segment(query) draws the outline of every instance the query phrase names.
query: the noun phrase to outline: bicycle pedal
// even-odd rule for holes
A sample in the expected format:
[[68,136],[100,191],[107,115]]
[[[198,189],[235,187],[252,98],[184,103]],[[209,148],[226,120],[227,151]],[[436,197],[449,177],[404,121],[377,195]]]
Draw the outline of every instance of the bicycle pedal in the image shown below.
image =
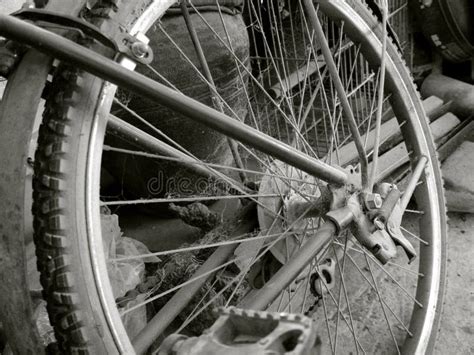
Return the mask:
[[258,355],[273,354],[307,355],[317,353],[318,344],[313,322],[310,318],[300,314],[279,313],[241,309],[234,307],[229,307],[216,310],[220,315],[216,322],[199,337],[190,337],[180,334],[172,334],[164,340],[157,353],[161,355],[201,355],[224,354],[229,355],[252,354]]

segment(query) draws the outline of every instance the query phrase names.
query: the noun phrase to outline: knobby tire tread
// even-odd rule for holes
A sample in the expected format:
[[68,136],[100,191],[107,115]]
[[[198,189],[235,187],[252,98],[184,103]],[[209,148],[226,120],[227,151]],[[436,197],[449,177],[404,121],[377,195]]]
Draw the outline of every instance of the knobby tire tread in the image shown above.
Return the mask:
[[[42,123],[39,128],[38,143],[35,155],[33,191],[34,240],[36,248],[37,266],[50,321],[54,329],[57,343],[50,348],[61,353],[88,354],[94,352],[95,347],[90,341],[90,331],[97,331],[97,326],[90,315],[85,314],[76,282],[78,278],[76,274],[80,269],[81,264],[77,260],[74,250],[75,245],[71,241],[76,232],[70,222],[74,204],[71,200],[74,189],[71,173],[75,170],[71,167],[78,157],[72,147],[81,124],[75,120],[74,111],[78,102],[77,97],[81,84],[82,72],[76,68],[60,63],[54,74],[51,89],[46,100]],[[91,22],[104,32],[111,31],[107,28],[118,9],[119,0],[100,0],[89,14]],[[82,44],[89,47],[94,41],[85,39]]]

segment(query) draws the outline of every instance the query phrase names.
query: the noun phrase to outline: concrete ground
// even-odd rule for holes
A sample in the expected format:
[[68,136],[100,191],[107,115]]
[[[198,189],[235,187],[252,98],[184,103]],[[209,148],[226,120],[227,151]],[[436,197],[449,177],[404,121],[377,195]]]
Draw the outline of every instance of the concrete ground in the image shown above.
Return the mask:
[[[448,280],[445,300],[444,313],[435,354],[474,354],[474,239],[474,214],[451,213],[449,224],[450,230],[449,235],[448,252],[449,256],[448,263]],[[17,9],[25,1],[13,0],[0,0],[0,13],[9,13]]]
[[[0,13],[12,13],[12,12],[17,10],[21,6],[22,2],[23,1],[15,0],[0,0]],[[0,98],[2,97],[4,89],[4,83],[1,79],[0,82]]]
[[19,8],[24,1],[14,0],[1,0],[0,3],[0,9],[1,13],[10,13],[19,9]]
[[435,353],[440,355],[451,354],[474,354],[474,238],[474,214],[449,213],[449,222],[448,261],[447,289],[445,296],[444,314],[442,319],[441,326]]

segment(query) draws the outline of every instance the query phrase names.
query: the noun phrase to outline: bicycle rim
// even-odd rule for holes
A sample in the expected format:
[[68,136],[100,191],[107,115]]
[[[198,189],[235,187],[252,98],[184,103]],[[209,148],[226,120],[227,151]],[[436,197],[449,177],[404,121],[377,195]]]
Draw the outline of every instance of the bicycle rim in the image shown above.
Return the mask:
[[[257,204],[262,239],[273,231],[286,242],[274,242],[267,254],[282,264],[321,221],[309,218],[302,227],[303,233],[292,230],[295,223],[276,225],[287,217],[281,211],[282,202],[295,194],[304,199],[318,194],[321,182],[242,145],[237,145],[237,159],[232,153],[232,144],[219,135],[213,136],[212,151],[221,151],[218,155],[198,150],[196,145],[155,122],[150,125],[149,104],[121,90],[114,103],[115,88],[85,74],[82,78],[94,90],[88,94],[96,104],[87,107],[85,97],[76,115],[81,121],[75,132],[85,136],[75,143],[74,178],[70,194],[74,197],[75,214],[70,214],[79,250],[81,273],[88,274],[81,297],[86,294],[93,309],[99,309],[98,323],[102,325],[111,340],[105,348],[131,352],[131,344],[117,308],[107,271],[108,262],[102,246],[101,207],[105,205],[120,215],[120,206],[139,203],[165,214],[156,204],[202,201],[206,199],[235,200],[231,194],[222,194],[221,188],[188,191],[142,192],[133,178],[142,166],[141,175],[149,180],[153,175],[146,176],[147,161],[167,160],[158,154],[146,153],[122,143],[112,134],[106,135],[107,116],[114,101],[113,112],[130,123],[141,121],[136,126],[150,135],[160,135],[169,143],[214,172],[234,189],[242,189],[238,172],[261,187],[246,197]],[[313,273],[329,257],[336,259],[335,288],[325,292],[312,316],[319,321],[318,331],[326,347],[337,354],[352,348],[357,352],[396,351],[403,346],[403,353],[422,353],[431,349],[439,317],[444,274],[444,247],[446,232],[441,180],[428,127],[419,98],[395,47],[388,42],[385,93],[387,118],[395,117],[408,152],[407,165],[389,175],[379,171],[381,177],[397,182],[407,175],[421,156],[428,156],[428,163],[416,191],[416,205],[406,219],[406,235],[418,247],[419,261],[408,267],[403,255],[384,268],[366,251],[345,234],[338,237],[307,271]],[[217,100],[207,102],[309,155],[346,168],[351,164],[360,171],[357,154],[350,159],[342,154],[353,140],[348,127],[343,121],[340,101],[319,53],[320,46],[314,39],[301,4],[290,2],[282,10],[270,2],[265,9],[248,2],[247,24],[216,6],[214,27],[210,26],[209,12],[190,7],[198,30],[212,36],[234,68],[232,84],[213,73],[217,92],[213,91],[195,60],[189,58],[190,48],[179,45],[167,31],[164,22],[155,26],[149,36],[160,30],[159,40],[168,39],[177,54]],[[356,1],[320,1],[318,11],[336,63],[369,156],[372,150],[367,133],[374,127],[377,81],[380,76],[381,27],[363,4]],[[189,324],[184,329],[192,334],[209,325],[208,310],[211,306],[238,304],[240,295],[248,291],[249,283],[233,266],[216,268],[217,276],[206,284],[208,293],[201,291],[198,296],[176,319]],[[100,185],[104,136],[108,153],[130,155],[136,171],[124,171],[104,164],[114,174],[122,175],[122,189],[128,192],[114,199],[107,198]],[[271,306],[272,310],[307,313],[312,301],[308,289],[309,277],[302,275],[297,291],[283,290],[281,297]],[[247,38],[239,39],[251,46],[260,41],[264,46],[236,53],[234,38],[225,26],[248,26],[249,22],[262,30],[268,20],[275,30],[249,31]],[[162,309],[171,295],[170,289],[179,288],[179,282],[167,279],[160,282],[167,287],[154,289],[147,297],[148,304]],[[160,14],[151,5],[138,21],[131,20],[126,26],[135,26],[134,31],[146,30]],[[160,256],[170,268],[179,268],[179,257],[169,257],[165,249]],[[169,179],[182,172],[172,161],[162,169]],[[193,97],[197,95],[179,86],[179,76],[171,86]],[[151,67],[137,69],[157,75],[161,81],[164,74]],[[230,278],[238,286],[226,292],[223,281]],[[191,244],[208,256],[206,244]],[[181,326],[168,324],[167,333],[180,330]],[[196,175],[181,175],[196,185]],[[365,312],[378,320],[369,325]],[[248,238],[254,236],[253,230],[237,237]],[[222,244],[226,239],[209,239],[214,244]],[[205,137],[212,133],[205,129],[201,136]],[[197,127],[185,126],[197,134]],[[153,107],[162,116],[166,111]],[[379,338],[374,346],[373,333]],[[197,254],[184,254],[187,259]],[[77,286],[66,285],[74,291]],[[47,138],[43,146],[52,142]],[[71,279],[78,278],[72,271]]]

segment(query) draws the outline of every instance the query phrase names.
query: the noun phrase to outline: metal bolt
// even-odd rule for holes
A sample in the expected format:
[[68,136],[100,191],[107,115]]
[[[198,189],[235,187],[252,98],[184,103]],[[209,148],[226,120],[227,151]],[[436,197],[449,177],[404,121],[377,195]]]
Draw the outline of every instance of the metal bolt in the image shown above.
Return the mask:
[[383,201],[381,197],[378,193],[371,193],[367,195],[365,201],[366,207],[370,210],[381,208]]
[[148,53],[149,49],[148,45],[142,42],[138,41],[136,42],[134,42],[131,47],[131,50],[134,56],[138,58],[144,58]]
[[385,224],[382,218],[378,217],[376,217],[373,222],[377,229],[382,230],[385,228]]

